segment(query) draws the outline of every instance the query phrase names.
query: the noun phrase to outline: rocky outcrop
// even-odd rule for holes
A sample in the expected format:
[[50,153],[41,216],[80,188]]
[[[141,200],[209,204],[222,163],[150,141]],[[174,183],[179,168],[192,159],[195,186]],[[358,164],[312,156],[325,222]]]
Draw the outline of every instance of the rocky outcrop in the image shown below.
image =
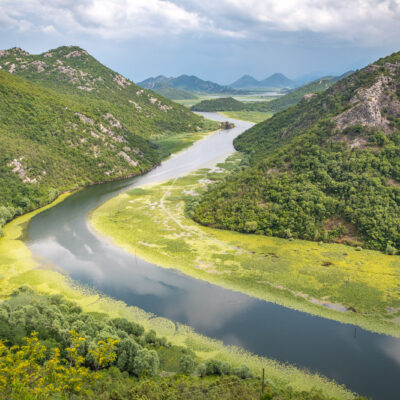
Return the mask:
[[338,133],[342,132],[348,127],[358,125],[371,128],[375,128],[386,133],[391,133],[393,129],[390,123],[390,117],[400,118],[400,102],[396,92],[398,89],[393,76],[400,67],[398,64],[385,65],[385,67],[392,73],[388,75],[379,75],[371,86],[367,88],[362,87],[356,91],[354,96],[350,99],[351,108],[331,119],[336,123]]

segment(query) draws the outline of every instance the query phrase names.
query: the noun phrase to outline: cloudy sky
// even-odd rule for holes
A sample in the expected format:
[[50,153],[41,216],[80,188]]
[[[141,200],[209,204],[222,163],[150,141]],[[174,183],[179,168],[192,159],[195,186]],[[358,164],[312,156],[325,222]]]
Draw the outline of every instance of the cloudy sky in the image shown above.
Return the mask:
[[21,47],[32,53],[38,53],[66,44],[80,45],[106,65],[137,81],[160,74],[171,76],[187,73],[226,84],[247,73],[261,79],[275,72],[281,72],[292,78],[314,77],[326,74],[337,74],[363,66],[380,57],[400,50],[400,0],[78,0],[0,0],[0,48]]

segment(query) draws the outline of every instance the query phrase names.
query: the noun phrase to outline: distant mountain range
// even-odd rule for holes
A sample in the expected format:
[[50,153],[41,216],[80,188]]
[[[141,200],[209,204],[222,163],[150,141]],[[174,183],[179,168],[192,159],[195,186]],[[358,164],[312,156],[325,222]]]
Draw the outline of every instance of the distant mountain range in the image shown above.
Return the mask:
[[146,89],[150,89],[156,91],[167,88],[174,88],[192,92],[215,93],[233,93],[237,91],[227,86],[222,86],[214,82],[210,81],[206,81],[192,75],[181,75],[178,77],[168,77],[161,75],[156,77],[152,77],[138,83],[138,85]]
[[260,81],[249,75],[245,75],[240,78],[236,81],[229,85],[231,87],[237,89],[265,88],[293,88],[297,86],[295,82],[284,75],[280,73],[276,73]]

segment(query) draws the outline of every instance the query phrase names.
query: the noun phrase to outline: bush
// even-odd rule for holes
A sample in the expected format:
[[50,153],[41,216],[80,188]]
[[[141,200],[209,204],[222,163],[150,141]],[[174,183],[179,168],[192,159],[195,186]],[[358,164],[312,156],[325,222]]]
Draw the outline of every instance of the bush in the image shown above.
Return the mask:
[[235,368],[234,367],[233,374],[234,375],[242,379],[247,379],[251,377],[252,376],[250,370],[247,366],[243,365],[240,366]]
[[194,372],[195,366],[193,358],[189,355],[183,355],[179,360],[179,372],[185,375],[190,375]]

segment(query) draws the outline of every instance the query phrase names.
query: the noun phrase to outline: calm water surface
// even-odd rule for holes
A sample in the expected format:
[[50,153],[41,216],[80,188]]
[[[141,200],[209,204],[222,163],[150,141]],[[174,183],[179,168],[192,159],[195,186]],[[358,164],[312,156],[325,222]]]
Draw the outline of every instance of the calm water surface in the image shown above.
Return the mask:
[[[73,195],[58,205],[34,217],[30,223],[27,242],[33,253],[42,258],[43,262],[50,261],[67,271],[74,280],[92,287],[117,299],[163,317],[192,326],[196,331],[229,344],[238,345],[256,354],[295,364],[323,374],[347,386],[352,390],[375,399],[400,400],[400,340],[355,328],[351,325],[347,325],[295,311],[191,278],[176,271],[164,269],[140,259],[110,244],[93,234],[87,224],[87,217],[90,211],[108,199],[129,188],[176,177],[205,166],[211,167],[234,151],[232,144],[234,138],[253,124],[247,122],[231,120],[237,125],[234,129],[215,134],[198,142],[185,151],[174,156],[146,175],[128,180],[92,186]],[[210,119],[227,120],[217,114],[206,114]]]

